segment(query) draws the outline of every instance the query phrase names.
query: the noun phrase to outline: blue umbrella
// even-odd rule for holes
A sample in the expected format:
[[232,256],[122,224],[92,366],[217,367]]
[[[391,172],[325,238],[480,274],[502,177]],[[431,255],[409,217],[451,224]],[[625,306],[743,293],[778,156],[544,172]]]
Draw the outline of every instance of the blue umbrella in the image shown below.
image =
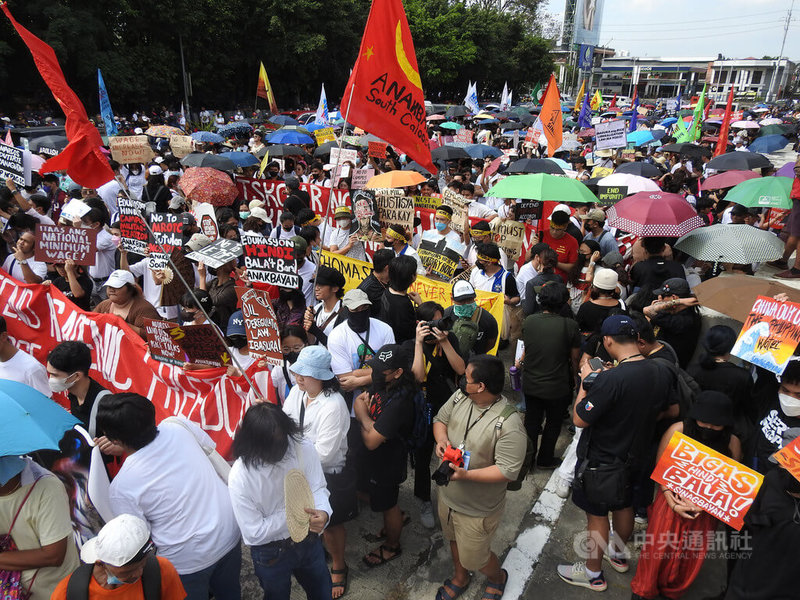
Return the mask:
[[317,123],[312,122],[303,126],[307,131],[312,132],[321,129],[332,127],[333,126],[329,124]]
[[657,129],[655,130],[638,130],[628,134],[627,141],[635,146],[640,146],[652,143],[652,142],[657,141],[664,137],[666,131]]
[[291,131],[279,131],[268,136],[267,139],[270,144],[313,144],[314,140],[311,136],[290,130]]
[[259,165],[261,161],[252,154],[248,152],[234,151],[221,153],[220,156],[230,159],[237,167],[247,167]]
[[465,151],[474,159],[487,158],[485,157],[497,158],[503,155],[502,151],[495,147],[484,144],[471,144],[464,147]]
[[275,115],[269,118],[269,122],[280,125],[299,125],[298,121],[286,115]]
[[0,414],[4,415],[0,421],[0,456],[17,456],[38,450],[47,449],[57,450],[59,442],[65,433],[81,422],[55,402],[37,390],[19,382],[8,380],[0,380]]
[[459,124],[454,122],[446,121],[448,122],[443,122],[439,124],[439,127],[443,129],[458,130],[462,128],[463,127]]
[[676,123],[677,123],[677,118],[671,117],[661,120],[660,125],[661,125],[665,127],[668,127]]
[[239,121],[217,127],[217,132],[219,135],[227,137],[231,136],[248,135],[253,131],[253,126],[244,121]]
[[790,142],[786,137],[776,134],[759,137],[748,146],[748,150],[762,154],[769,153],[785,148]]
[[490,118],[488,119],[483,119],[478,121],[477,124],[481,125],[492,124],[498,124],[499,120],[495,118]]
[[218,134],[208,131],[199,131],[191,134],[191,138],[196,141],[206,143],[221,143],[225,141],[225,138]]

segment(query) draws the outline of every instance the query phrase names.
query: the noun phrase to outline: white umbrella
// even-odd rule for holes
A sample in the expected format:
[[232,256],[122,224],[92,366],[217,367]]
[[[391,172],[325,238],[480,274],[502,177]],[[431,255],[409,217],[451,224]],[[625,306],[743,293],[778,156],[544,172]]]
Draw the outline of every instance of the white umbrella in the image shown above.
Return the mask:
[[781,124],[784,122],[780,119],[772,117],[768,118],[763,119],[758,123],[762,126],[764,126],[776,124]]
[[598,180],[597,184],[600,186],[608,186],[612,187],[623,186],[627,186],[627,194],[630,195],[635,193],[652,191],[656,192],[661,191],[659,187],[653,180],[643,177],[626,173],[614,173]]
[[738,121],[731,124],[731,128],[754,129],[760,128],[760,126],[757,122],[753,121]]

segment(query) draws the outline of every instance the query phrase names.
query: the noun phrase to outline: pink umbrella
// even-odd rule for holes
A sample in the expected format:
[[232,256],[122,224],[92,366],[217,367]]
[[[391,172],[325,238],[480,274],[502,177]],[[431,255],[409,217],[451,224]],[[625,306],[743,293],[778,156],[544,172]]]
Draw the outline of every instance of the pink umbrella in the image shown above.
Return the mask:
[[216,169],[205,167],[189,167],[179,180],[179,185],[188,199],[200,202],[207,202],[215,206],[229,206],[238,197],[238,191],[236,186],[227,174]]
[[426,118],[427,121],[443,121],[447,119],[447,117],[443,115],[439,114],[433,114],[435,115],[431,115]]
[[759,175],[752,171],[736,170],[732,170],[716,175],[712,176],[705,180],[701,185],[701,190],[713,190],[729,188],[739,184],[746,180],[759,177]]
[[731,124],[731,128],[754,129],[760,128],[760,126],[757,122],[753,121],[737,121]]
[[609,209],[607,213],[607,221],[609,225],[640,237],[679,237],[705,224],[685,198],[677,194],[662,192],[641,192],[623,199]]

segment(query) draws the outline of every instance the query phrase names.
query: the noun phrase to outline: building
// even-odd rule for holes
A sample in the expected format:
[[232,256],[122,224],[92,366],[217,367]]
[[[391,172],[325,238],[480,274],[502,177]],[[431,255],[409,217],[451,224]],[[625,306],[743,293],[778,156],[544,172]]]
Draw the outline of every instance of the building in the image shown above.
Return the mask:
[[712,67],[709,83],[710,89],[709,93],[711,97],[720,102],[726,101],[729,91],[733,86],[735,99],[743,101],[752,100],[763,100],[772,101],[777,98],[788,97],[793,90],[797,72],[797,64],[786,59],[758,59],[752,58],[716,60]]

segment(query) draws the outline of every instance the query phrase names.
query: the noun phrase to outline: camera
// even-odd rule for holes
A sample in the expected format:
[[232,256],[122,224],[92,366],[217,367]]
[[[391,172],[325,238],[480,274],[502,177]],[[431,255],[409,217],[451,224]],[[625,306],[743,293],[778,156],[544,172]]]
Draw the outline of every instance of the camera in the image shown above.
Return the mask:
[[589,364],[593,371],[584,378],[582,382],[582,387],[585,391],[589,391],[599,374],[596,370],[605,368],[601,359],[596,357],[589,360]]
[[422,324],[432,329],[436,328],[442,331],[447,331],[451,329],[453,322],[451,318],[448,317],[440,319],[424,322]]
[[447,486],[454,471],[453,464],[457,467],[463,467],[464,463],[463,452],[459,449],[448,446],[443,455],[443,461],[430,478],[439,486]]

